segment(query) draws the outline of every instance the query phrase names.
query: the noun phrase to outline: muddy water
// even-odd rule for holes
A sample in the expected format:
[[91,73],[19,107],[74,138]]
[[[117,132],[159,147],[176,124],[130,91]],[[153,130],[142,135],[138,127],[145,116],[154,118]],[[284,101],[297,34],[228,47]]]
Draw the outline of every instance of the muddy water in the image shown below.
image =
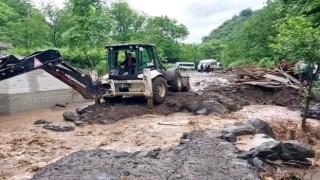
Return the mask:
[[244,151],[248,151],[255,147],[260,146],[262,143],[272,141],[276,141],[273,139],[268,137],[267,138],[265,134],[256,134],[254,135],[247,135],[239,136],[237,137],[238,141],[236,143],[236,147],[240,150]]
[[229,78],[228,77],[224,78],[220,76],[216,73],[215,72],[207,73],[189,72],[183,74],[190,76],[190,83],[193,90],[196,91],[202,90],[210,84],[211,85],[226,85],[230,84],[228,80],[225,78]]
[[[62,113],[68,110],[74,110],[75,107],[89,105],[88,104],[70,104],[65,108],[58,107],[46,108],[29,112],[19,113],[9,116],[0,116],[0,179],[10,178],[19,179],[30,178],[35,170],[64,156],[74,151],[100,148],[131,152],[143,150],[151,150],[159,147],[165,149],[179,144],[180,138],[183,132],[206,129],[216,129],[218,130],[249,118],[259,118],[270,123],[292,121],[300,121],[300,114],[283,107],[273,106],[247,106],[242,110],[232,114],[201,116],[197,116],[187,113],[178,113],[168,116],[148,115],[122,120],[114,124],[104,125],[90,125],[82,127],[76,127],[76,130],[72,132],[59,133],[46,130],[39,126],[32,125],[36,120],[41,118],[58,123],[65,123],[62,117]],[[204,88],[209,84],[228,84],[227,80],[218,76],[214,73],[195,75],[192,73],[188,73],[191,77],[191,83],[195,90],[200,90]],[[258,145],[262,140],[257,140],[250,143],[243,136],[242,149],[248,149],[252,146]],[[317,124],[313,119],[307,121]]]
[[[75,105],[70,105],[66,108],[57,107],[16,114],[9,116],[1,116],[0,133],[2,140],[0,144],[0,177],[8,178],[21,179],[32,176],[33,171],[66,155],[74,151],[100,148],[131,152],[143,150],[151,150],[159,147],[165,149],[177,145],[183,132],[187,132],[204,129],[216,129],[218,130],[251,117],[256,117],[269,122],[276,121],[285,121],[288,119],[294,119],[299,120],[299,113],[281,107],[273,106],[249,106],[237,113],[221,115],[197,116],[187,113],[178,113],[168,116],[148,115],[122,120],[114,124],[104,125],[90,125],[82,127],[76,127],[76,131],[62,133],[54,132],[43,129],[39,126],[32,125],[35,120],[42,118],[58,123],[65,123],[62,118],[62,113],[67,110],[72,110],[76,106],[82,106],[87,104],[77,104]],[[244,149],[250,149],[249,145],[245,145],[246,138],[243,138],[242,144]],[[258,145],[262,140],[258,140],[250,145]]]
[[21,113],[9,116],[1,116],[0,136],[3,138],[0,144],[0,177],[18,179],[30,178],[35,170],[64,156],[74,151],[101,148],[130,152],[144,150],[151,150],[159,147],[165,149],[179,144],[180,138],[183,132],[189,132],[195,130],[210,128],[218,129],[234,123],[243,117],[239,115],[209,116],[197,116],[187,113],[179,113],[168,116],[146,115],[134,118],[122,120],[114,124],[104,125],[90,125],[82,127],[76,127],[76,131],[60,133],[46,130],[39,126],[32,125],[36,119],[43,118],[58,123],[65,123],[62,118],[62,113],[67,110],[71,110],[78,105],[82,106],[87,104],[70,105],[66,108],[56,107]]
[[93,104],[93,102],[87,102],[83,103],[79,103],[67,104],[66,107],[54,106],[50,108],[44,108],[26,112],[16,113],[12,115],[0,115],[0,132],[3,131],[12,131],[19,130],[25,128],[25,126],[32,124],[37,120],[40,119],[44,119],[48,121],[60,122],[64,122],[62,115],[65,111],[73,111],[78,107],[85,107],[89,105]]
[[[300,113],[296,111],[292,111],[285,107],[260,105],[253,106],[247,106],[237,113],[249,118],[259,118],[267,122],[272,126],[281,122],[284,123],[291,121],[300,125],[301,119]],[[312,163],[317,165],[309,170],[305,170],[297,168],[285,166],[279,168],[280,171],[285,172],[293,172],[304,179],[315,180],[320,180],[320,161],[315,158],[311,158]],[[247,151],[262,144],[264,142],[271,141],[274,139],[268,138],[267,139],[264,135],[259,134],[255,135],[251,135],[239,136],[240,140],[237,141],[236,145],[238,149]],[[307,121],[311,126],[320,127],[320,122],[317,120],[311,119],[307,119]],[[320,144],[313,145],[313,148],[317,153],[320,153]]]

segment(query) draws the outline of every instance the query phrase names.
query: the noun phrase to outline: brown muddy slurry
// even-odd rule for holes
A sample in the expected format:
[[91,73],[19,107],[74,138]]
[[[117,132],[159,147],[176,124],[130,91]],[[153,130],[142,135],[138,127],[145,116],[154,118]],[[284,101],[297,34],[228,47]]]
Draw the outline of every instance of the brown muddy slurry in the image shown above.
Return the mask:
[[[222,73],[208,74],[191,72],[191,84],[194,92],[184,93],[170,93],[165,103],[157,107],[152,111],[146,108],[145,99],[124,99],[120,102],[110,102],[91,106],[87,108],[85,117],[88,122],[86,126],[76,126],[72,123],[63,120],[62,112],[89,105],[90,103],[68,105],[66,108],[56,107],[15,114],[10,116],[0,116],[0,134],[2,138],[0,146],[0,179],[30,179],[36,172],[35,179],[66,179],[73,177],[92,179],[176,179],[180,178],[195,179],[228,178],[232,179],[241,177],[249,179],[258,179],[255,170],[248,168],[250,164],[237,158],[238,150],[231,144],[219,138],[221,129],[253,117],[266,121],[274,130],[278,140],[285,140],[293,138],[306,142],[311,141],[297,131],[294,135],[289,133],[291,129],[286,129],[286,124],[290,124],[289,128],[297,129],[301,119],[299,112],[292,110],[300,105],[300,99],[296,91],[288,88],[272,90],[246,85],[237,86],[231,83],[235,71],[229,71]],[[200,102],[200,107],[205,100],[216,101],[226,109],[222,114],[213,109],[209,115],[195,115],[195,110],[189,107],[192,102]],[[32,124],[39,119],[44,119],[60,124],[69,124],[75,127],[75,131],[67,132],[53,132]],[[246,149],[250,148],[249,138],[243,138],[237,145],[242,144]],[[308,119],[310,127],[319,128],[320,124],[315,120]],[[320,150],[319,139],[313,138],[313,148]],[[252,146],[258,144],[263,140],[257,140]]]

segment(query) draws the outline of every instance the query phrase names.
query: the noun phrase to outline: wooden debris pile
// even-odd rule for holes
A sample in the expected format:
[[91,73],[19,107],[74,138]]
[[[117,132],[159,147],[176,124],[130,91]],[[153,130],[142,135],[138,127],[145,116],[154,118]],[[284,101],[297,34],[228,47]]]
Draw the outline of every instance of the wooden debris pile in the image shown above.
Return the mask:
[[239,73],[234,80],[237,83],[253,85],[270,88],[279,88],[287,86],[292,88],[299,89],[301,84],[301,83],[298,79],[288,73],[291,73],[291,71],[284,71],[281,69],[276,68],[272,69],[253,69],[247,70],[249,69],[245,69],[241,70],[244,72]]

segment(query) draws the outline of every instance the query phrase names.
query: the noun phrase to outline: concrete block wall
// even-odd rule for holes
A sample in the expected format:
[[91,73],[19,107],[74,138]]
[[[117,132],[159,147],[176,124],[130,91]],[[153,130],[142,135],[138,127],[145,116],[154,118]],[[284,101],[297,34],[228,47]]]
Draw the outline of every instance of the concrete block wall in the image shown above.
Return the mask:
[[12,114],[17,112],[21,112],[39,108],[50,107],[56,104],[60,104],[76,102],[80,102],[87,101],[78,92],[74,90],[70,87],[54,77],[49,74],[43,70],[38,70],[20,75],[0,82],[0,115],[8,114]]

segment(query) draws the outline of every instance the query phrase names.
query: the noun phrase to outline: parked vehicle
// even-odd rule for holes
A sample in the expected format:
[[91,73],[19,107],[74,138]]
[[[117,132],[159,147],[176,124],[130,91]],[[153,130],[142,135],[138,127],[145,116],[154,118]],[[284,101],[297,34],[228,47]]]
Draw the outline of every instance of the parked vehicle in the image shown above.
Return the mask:
[[204,68],[209,65],[210,66],[212,64],[216,65],[217,61],[213,59],[208,59],[204,60],[201,60],[198,65],[198,70],[200,73],[201,69],[201,64],[203,68]]
[[175,68],[177,69],[186,70],[195,70],[196,66],[195,67],[195,63],[191,62],[178,62],[175,64]]
[[210,66],[210,70],[211,72],[215,70],[216,69],[222,69],[223,67],[222,63],[218,62],[216,61],[218,60],[212,59],[207,59],[205,60],[201,60],[198,65],[198,72],[202,71],[201,70],[201,64],[203,67],[204,68],[209,65]]
[[223,67],[222,63],[221,62],[217,62],[216,67],[215,65],[215,69],[222,69]]

